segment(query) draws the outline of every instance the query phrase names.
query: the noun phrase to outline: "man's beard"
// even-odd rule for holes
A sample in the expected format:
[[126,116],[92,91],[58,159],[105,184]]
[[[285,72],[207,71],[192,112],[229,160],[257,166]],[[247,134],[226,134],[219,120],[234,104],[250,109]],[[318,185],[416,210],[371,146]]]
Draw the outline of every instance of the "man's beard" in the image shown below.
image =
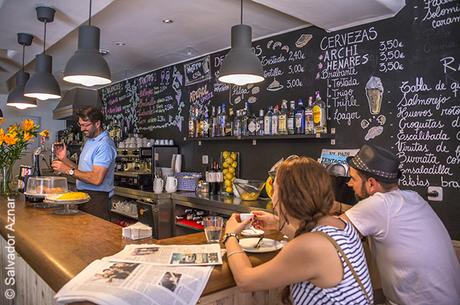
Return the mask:
[[363,200],[369,197],[370,196],[365,187],[365,183],[363,180],[361,187],[361,194],[359,194],[355,193],[355,197],[358,201]]

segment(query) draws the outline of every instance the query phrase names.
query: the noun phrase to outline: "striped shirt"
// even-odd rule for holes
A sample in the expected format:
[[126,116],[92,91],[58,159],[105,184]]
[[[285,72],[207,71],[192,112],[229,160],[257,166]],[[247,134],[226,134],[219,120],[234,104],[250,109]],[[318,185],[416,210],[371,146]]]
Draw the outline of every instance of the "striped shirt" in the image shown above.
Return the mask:
[[[369,304],[360,287],[347,265],[344,259],[339,255],[342,262],[344,273],[342,281],[337,285],[330,288],[319,288],[309,282],[301,282],[290,285],[292,303],[295,305],[304,305],[311,304],[320,305],[324,304],[331,305],[349,305],[353,304],[360,305],[367,305]],[[359,235],[352,225],[347,223],[343,231],[339,229],[331,226],[317,226],[311,232],[320,231],[324,232],[334,239],[344,252],[348,258],[358,276],[366,289],[372,305],[373,303],[373,295],[371,283],[364,252]]]

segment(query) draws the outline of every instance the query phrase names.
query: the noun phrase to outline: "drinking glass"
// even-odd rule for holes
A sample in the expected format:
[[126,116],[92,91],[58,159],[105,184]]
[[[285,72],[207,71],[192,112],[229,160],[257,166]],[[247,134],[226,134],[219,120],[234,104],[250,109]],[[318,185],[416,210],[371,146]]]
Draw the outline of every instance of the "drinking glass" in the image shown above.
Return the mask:
[[223,227],[223,218],[219,216],[208,216],[203,218],[204,229],[206,237],[208,243],[218,243],[220,240],[221,235]]

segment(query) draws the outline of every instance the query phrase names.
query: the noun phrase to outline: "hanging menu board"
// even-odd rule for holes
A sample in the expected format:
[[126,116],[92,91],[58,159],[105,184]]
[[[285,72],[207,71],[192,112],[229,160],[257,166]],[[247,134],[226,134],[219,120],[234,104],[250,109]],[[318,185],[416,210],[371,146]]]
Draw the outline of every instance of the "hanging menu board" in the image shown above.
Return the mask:
[[[405,7],[393,18],[330,33],[314,26],[270,37],[253,42],[253,50],[263,65],[265,81],[257,84],[242,86],[232,86],[218,82],[219,71],[228,50],[224,50],[156,71],[103,88],[102,96],[109,119],[115,119],[128,131],[132,130],[157,137],[166,134],[183,144],[185,152],[192,154],[194,148],[182,140],[187,134],[187,123],[191,104],[203,113],[212,106],[243,108],[245,102],[249,102],[252,113],[286,101],[306,99],[318,90],[327,104],[328,128],[336,130],[336,148],[359,148],[365,143],[373,143],[386,147],[396,153],[402,162],[401,187],[415,190],[425,197],[429,186],[442,187],[443,202],[433,206],[454,236],[460,239],[460,204],[457,199],[460,195],[460,7],[459,1],[434,1],[408,0]],[[244,156],[249,159],[258,157],[262,153],[255,148]],[[193,163],[200,164],[200,156],[193,156]],[[272,150],[281,149],[273,141]],[[315,143],[309,143],[312,150],[317,148]],[[210,144],[208,153],[214,153]]]

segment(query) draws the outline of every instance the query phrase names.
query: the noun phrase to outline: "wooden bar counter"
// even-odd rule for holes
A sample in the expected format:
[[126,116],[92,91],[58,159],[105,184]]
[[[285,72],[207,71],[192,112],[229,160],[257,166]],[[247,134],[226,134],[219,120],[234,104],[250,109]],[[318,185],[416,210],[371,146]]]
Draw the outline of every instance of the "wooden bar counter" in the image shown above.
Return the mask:
[[[2,252],[1,285],[0,304],[55,304],[52,298],[56,292],[94,260],[117,253],[127,244],[134,242],[121,239],[121,227],[80,211],[77,215],[58,215],[53,213],[53,209],[43,209],[35,208],[25,201],[21,194],[8,201],[6,197],[0,198],[0,227]],[[275,291],[268,291],[257,293],[240,293],[236,287],[225,257],[223,265],[214,268],[199,303],[204,304],[275,304],[278,298],[273,295]],[[136,243],[180,244],[198,244],[206,242],[204,232],[161,240],[145,239]],[[269,260],[277,253],[250,255],[250,259],[253,265],[257,265]],[[16,280],[15,286],[8,286],[4,280],[11,275],[8,270],[14,269]],[[14,300],[7,300],[3,294],[7,288],[12,288],[16,293]],[[15,261],[8,258],[8,250],[16,252]],[[14,244],[14,249],[8,246]]]

